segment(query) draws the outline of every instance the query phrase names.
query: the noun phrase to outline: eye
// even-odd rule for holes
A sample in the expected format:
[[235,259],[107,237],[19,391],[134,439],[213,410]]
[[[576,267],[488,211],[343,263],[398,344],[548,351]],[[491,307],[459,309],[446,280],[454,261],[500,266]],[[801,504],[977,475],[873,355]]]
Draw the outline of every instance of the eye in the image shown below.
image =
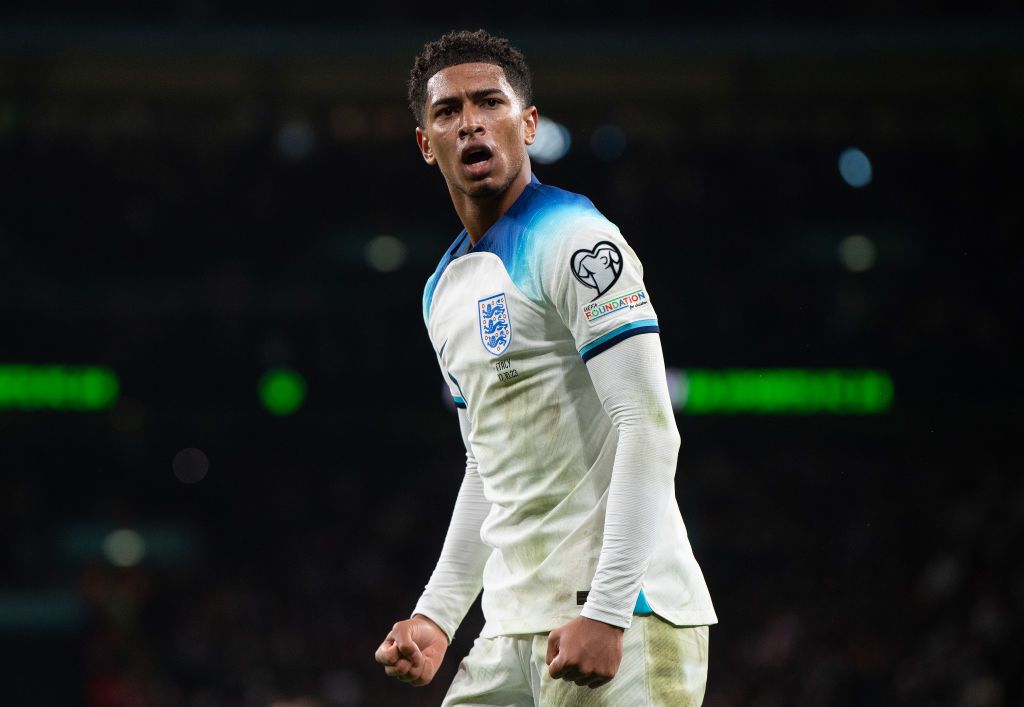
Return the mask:
[[493,108],[497,106],[499,102],[499,100],[495,98],[489,98],[485,101],[487,105],[487,106]]
[[440,117],[446,117],[452,115],[454,112],[454,108],[450,106],[447,106],[438,111],[437,116]]

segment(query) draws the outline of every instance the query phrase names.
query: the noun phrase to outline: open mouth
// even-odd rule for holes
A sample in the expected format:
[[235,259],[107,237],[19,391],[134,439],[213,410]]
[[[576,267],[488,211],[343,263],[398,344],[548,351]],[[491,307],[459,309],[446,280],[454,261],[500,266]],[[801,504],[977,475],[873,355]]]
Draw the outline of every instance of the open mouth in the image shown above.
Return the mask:
[[462,162],[467,165],[475,164],[489,160],[492,156],[492,152],[490,148],[484,145],[475,145],[465,149],[462,154]]

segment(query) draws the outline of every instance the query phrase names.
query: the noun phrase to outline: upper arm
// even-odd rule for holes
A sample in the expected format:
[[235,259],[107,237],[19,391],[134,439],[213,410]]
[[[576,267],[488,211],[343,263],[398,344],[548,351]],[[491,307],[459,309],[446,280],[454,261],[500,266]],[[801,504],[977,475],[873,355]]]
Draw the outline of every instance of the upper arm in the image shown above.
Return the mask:
[[566,228],[555,248],[550,249],[542,266],[545,271],[546,295],[557,311],[563,323],[571,333],[577,350],[585,362],[638,333],[658,333],[658,320],[643,280],[643,269],[638,257],[613,224],[600,217],[589,216],[580,219]]

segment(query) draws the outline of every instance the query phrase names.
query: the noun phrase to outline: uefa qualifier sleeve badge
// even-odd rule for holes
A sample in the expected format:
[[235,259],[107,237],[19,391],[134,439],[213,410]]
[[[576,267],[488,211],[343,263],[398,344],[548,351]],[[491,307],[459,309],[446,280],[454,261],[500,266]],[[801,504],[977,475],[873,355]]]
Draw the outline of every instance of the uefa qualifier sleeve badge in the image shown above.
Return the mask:
[[585,249],[577,250],[570,259],[570,268],[575,278],[587,287],[596,290],[595,300],[607,292],[620,277],[623,267],[623,259],[621,253],[614,243],[607,241],[600,241],[590,250]]

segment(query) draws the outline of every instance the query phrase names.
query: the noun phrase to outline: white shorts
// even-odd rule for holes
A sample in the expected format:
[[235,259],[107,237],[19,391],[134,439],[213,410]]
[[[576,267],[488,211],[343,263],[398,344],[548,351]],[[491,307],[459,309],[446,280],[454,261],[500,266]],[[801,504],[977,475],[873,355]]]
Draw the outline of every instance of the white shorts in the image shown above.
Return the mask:
[[623,658],[615,677],[603,687],[593,689],[550,677],[545,660],[547,649],[547,634],[538,634],[477,638],[470,652],[462,662],[441,707],[478,705],[510,707],[698,707],[702,704],[706,687],[708,664],[708,626],[676,627],[655,616],[634,616],[631,627],[625,631]]

